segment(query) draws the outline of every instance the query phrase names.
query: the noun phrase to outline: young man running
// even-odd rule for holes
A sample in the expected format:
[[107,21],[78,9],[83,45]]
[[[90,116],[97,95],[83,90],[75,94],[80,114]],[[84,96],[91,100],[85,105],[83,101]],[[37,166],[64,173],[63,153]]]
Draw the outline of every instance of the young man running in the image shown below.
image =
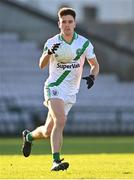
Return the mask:
[[[33,140],[39,139],[46,138],[50,137],[50,141],[52,154],[53,158],[53,162],[51,170],[54,171],[64,170],[69,167],[69,163],[62,160],[64,159],[60,159],[60,152],[62,143],[63,135],[63,131],[67,120],[67,116],[69,111],[74,104],[76,100],[76,94],[78,93],[85,59],[87,59],[90,66],[90,71],[89,76],[82,78],[86,80],[87,86],[88,89],[92,87],[95,79],[99,72],[99,65],[96,58],[91,42],[89,40],[75,32],[76,23],[75,18],[76,18],[76,14],[74,9],[65,7],[60,9],[58,13],[59,20],[58,22],[58,26],[60,30],[60,33],[49,39],[47,41],[45,44],[43,53],[40,58],[39,63],[39,67],[42,69],[46,67],[49,63],[49,76],[45,83],[44,90],[44,94],[45,98],[44,105],[48,107],[48,115],[45,124],[37,128],[31,132],[27,130],[23,130],[23,142],[22,151],[24,156],[27,157],[31,154],[31,147]],[[65,64],[57,61],[57,57],[56,53],[61,44],[69,46],[73,52],[69,62]]]

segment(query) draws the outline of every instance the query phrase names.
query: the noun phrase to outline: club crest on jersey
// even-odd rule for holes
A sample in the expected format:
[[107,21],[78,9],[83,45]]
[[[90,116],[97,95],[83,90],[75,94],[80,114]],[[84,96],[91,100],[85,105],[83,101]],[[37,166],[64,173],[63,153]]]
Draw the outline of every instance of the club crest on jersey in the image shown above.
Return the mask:
[[83,50],[79,48],[76,50],[76,54],[79,55],[80,55],[82,51]]
[[57,89],[52,89],[52,93],[55,97],[56,95],[57,97],[58,93]]
[[74,61],[77,61],[82,54],[82,49],[78,48],[76,51],[76,58],[75,56]]

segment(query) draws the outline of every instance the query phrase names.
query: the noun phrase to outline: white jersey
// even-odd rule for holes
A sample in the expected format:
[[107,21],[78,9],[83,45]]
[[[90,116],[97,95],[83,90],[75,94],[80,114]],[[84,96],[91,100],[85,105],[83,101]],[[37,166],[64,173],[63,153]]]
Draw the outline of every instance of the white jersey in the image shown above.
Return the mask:
[[83,67],[85,60],[85,59],[90,60],[90,59],[95,57],[95,53],[94,52],[93,47],[90,41],[84,37],[80,35],[75,32],[71,43],[67,43],[63,38],[61,34],[57,34],[57,35],[47,40],[46,44],[44,46],[44,53],[54,45],[52,44],[61,43],[66,43],[70,45],[74,55],[74,57],[71,61],[70,63],[66,63],[66,64],[61,63],[56,60],[55,55],[52,55],[50,60],[49,67],[49,76],[45,83],[45,87],[55,87],[60,88],[63,92],[64,90],[64,94],[71,95],[73,95],[77,93],[79,89],[81,77],[82,75]]

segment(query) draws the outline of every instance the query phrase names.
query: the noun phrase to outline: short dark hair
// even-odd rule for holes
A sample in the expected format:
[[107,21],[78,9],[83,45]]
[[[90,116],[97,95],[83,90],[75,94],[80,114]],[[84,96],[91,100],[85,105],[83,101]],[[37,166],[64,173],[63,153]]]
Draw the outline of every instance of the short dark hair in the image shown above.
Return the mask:
[[72,8],[67,7],[63,7],[59,9],[58,13],[58,17],[61,18],[63,16],[69,15],[73,16],[74,20],[76,17],[76,13],[74,9]]

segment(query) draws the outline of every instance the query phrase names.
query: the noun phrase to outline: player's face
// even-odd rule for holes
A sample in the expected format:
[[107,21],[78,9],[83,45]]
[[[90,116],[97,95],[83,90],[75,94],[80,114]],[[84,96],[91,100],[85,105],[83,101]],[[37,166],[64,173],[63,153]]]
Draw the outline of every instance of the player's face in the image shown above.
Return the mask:
[[76,23],[73,17],[74,16],[68,15],[64,16],[62,16],[59,20],[58,24],[62,34],[68,36],[69,36],[73,35],[75,26],[76,26]]

